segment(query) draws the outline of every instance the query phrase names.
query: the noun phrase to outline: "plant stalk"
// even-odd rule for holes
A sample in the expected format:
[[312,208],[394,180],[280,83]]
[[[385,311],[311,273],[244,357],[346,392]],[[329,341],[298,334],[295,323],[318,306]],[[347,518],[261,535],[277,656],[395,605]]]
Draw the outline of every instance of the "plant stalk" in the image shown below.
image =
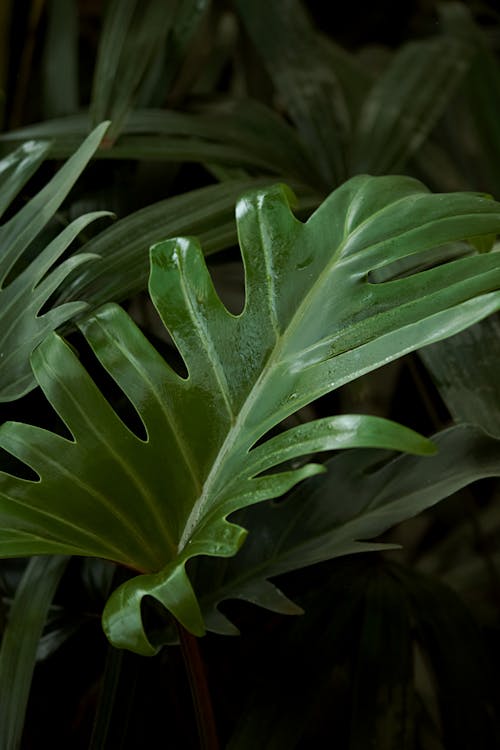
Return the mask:
[[177,624],[182,654],[189,682],[197,724],[201,750],[219,750],[219,744],[211,699],[204,665],[200,651],[197,638],[188,631],[178,622]]

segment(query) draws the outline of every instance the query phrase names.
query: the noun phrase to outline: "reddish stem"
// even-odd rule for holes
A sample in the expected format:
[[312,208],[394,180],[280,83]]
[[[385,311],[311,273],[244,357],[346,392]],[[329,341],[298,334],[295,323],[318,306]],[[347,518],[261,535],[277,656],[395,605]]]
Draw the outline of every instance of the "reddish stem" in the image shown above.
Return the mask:
[[196,718],[201,750],[219,750],[219,744],[217,736],[215,721],[205,668],[201,655],[198,643],[198,639],[177,623],[182,654],[190,686]]

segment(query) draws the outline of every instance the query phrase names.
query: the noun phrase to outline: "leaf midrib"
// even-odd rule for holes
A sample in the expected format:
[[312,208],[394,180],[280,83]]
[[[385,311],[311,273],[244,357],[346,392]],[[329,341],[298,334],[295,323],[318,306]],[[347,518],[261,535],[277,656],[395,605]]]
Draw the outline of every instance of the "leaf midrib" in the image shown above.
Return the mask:
[[[272,375],[279,361],[287,336],[295,329],[302,317],[304,309],[314,291],[321,287],[332,268],[336,263],[346,240],[345,234],[337,249],[297,308],[284,332],[280,332],[273,314],[270,321],[275,335],[275,344],[262,370],[234,419],[233,423],[215,459],[204,483],[201,495],[197,499],[187,520],[178,545],[179,554],[185,548],[204,513],[205,506],[210,505],[210,494],[213,485],[217,482],[220,470],[227,458],[231,455],[240,435],[247,416],[251,413],[253,405],[261,398],[260,393],[264,391],[268,380]],[[246,451],[248,451],[260,435],[251,435],[251,439],[247,441]],[[273,302],[270,307],[270,312],[275,314],[276,308],[276,295],[274,295]],[[264,242],[264,256],[267,258]],[[270,288],[275,292],[274,283]]]
[[[244,424],[255,403],[259,401],[268,381],[272,376],[286,342],[298,327],[309,305],[310,298],[315,296],[338,264],[345,246],[370,223],[386,211],[414,196],[412,193],[383,206],[357,225],[350,233],[347,228],[349,220],[352,216],[353,199],[345,216],[343,236],[335,251],[303,298],[285,330],[280,333],[273,327],[276,332],[275,344],[260,374],[242,405],[215,459],[204,483],[202,493],[196,501],[188,518],[179,542],[178,551],[182,553],[205,512],[205,507],[210,507],[212,487],[217,484],[221,469],[226,461],[231,455],[243,430]],[[263,433],[259,432],[248,436],[246,449],[247,453],[255,442]],[[428,224],[452,218],[446,216],[431,220]],[[389,239],[397,239],[408,232],[406,230]],[[378,246],[389,240],[385,239],[372,245]],[[426,196],[426,193],[416,193],[417,197]],[[299,407],[299,403],[295,402],[293,412]],[[305,231],[310,224],[307,223],[303,225]],[[362,185],[356,192],[357,194],[362,190]],[[472,214],[475,217],[482,212]],[[287,415],[280,415],[280,420]],[[353,258],[349,255],[348,262]],[[295,352],[296,357],[301,352]],[[275,310],[274,304],[271,310]]]

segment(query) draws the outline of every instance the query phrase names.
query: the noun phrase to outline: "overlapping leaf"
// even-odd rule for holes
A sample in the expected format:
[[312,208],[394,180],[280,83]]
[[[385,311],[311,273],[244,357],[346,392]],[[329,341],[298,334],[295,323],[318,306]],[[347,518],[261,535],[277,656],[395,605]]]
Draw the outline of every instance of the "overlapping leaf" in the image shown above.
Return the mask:
[[[113,223],[85,244],[79,252],[98,254],[99,258],[91,264],[82,267],[61,285],[57,303],[84,299],[94,308],[108,301],[121,301],[147,288],[148,280],[148,249],[160,236],[196,235],[203,244],[204,255],[208,255],[237,244],[237,234],[234,213],[235,202],[242,193],[266,185],[264,178],[242,178],[215,185],[211,185],[168,198],[141,209]],[[299,208],[307,212],[318,203],[316,196],[309,194],[299,195]]]
[[192,556],[233,556],[244,541],[245,531],[226,519],[233,511],[283,494],[300,480],[322,469],[313,464],[276,470],[280,465],[318,451],[364,445],[428,452],[429,442],[400,427],[368,417],[333,417],[302,425],[258,444],[274,426],[313,399],[407,352],[462,329],[500,307],[500,266],[497,254],[470,256],[400,280],[371,284],[369,272],[442,243],[500,231],[500,205],[473,194],[431,195],[420,182],[407,178],[371,178],[362,175],[335,191],[304,225],[291,214],[288,191],[280,186],[245,196],[237,206],[237,222],[246,275],[246,305],[240,316],[230,315],[216,295],[198,244],[184,237],[154,246],[149,293],[185,362],[189,377],[181,378],[163,360],[119,307],[106,305],[80,326],[93,350],[137,410],[148,438],[138,437],[125,426],[64,342],[55,333],[35,350],[32,360],[38,382],[71,432],[72,440],[26,425],[10,423],[0,428],[0,446],[30,466],[41,477],[38,483],[3,473],[0,480],[0,555],[9,556],[38,553],[72,553],[110,558],[143,573],[115,590],[104,612],[104,627],[112,643],[144,653],[153,653],[141,620],[141,601],[151,595],[194,633],[203,633],[203,620],[184,566]]
[[500,441],[469,425],[460,425],[432,436],[439,452],[433,457],[401,456],[387,463],[380,451],[348,452],[338,455],[326,464],[327,472],[299,486],[285,501],[278,504],[264,504],[246,509],[236,519],[249,530],[249,537],[240,553],[230,560],[209,560],[197,569],[196,584],[208,629],[229,635],[237,630],[217,608],[220,602],[233,598],[244,599],[263,607],[286,614],[296,614],[299,610],[269,579],[284,573],[344,555],[379,550],[385,546],[372,540],[391,527],[422,512],[470,483],[486,477],[500,476]]
[[351,123],[345,95],[331,66],[332,56],[316,32],[308,15],[301,3],[288,0],[275,0],[265,3],[261,0],[249,3],[244,0],[236,0],[236,8],[249,35],[255,45],[307,148],[314,160],[325,186],[330,187],[343,181],[346,177],[346,155],[345,150]]
[[[471,53],[470,46],[457,38],[437,38],[404,44],[394,55],[379,79],[372,83],[372,74],[361,67],[356,59],[323,38],[314,28],[302,4],[294,0],[255,0],[251,3],[237,0],[236,7],[310,155],[327,186],[339,184],[350,175],[367,172],[378,174],[399,171],[420,148],[444,111],[469,65]],[[317,178],[313,184],[321,185]]]
[[[268,108],[253,100],[227,100],[223,106],[215,106],[192,112],[178,112],[174,110],[140,109],[130,112],[122,124],[120,137],[114,143],[112,148],[102,149],[97,156],[108,159],[134,158],[173,161],[211,161],[220,165],[242,167],[264,174],[276,174],[312,185],[321,183],[314,166],[295,130]],[[88,132],[90,121],[88,112],[28,126],[0,135],[0,144],[18,144],[24,140],[46,138],[52,140],[51,155],[55,158],[62,158],[72,153],[84,134]]]
[[[17,213],[0,227],[0,402],[18,398],[34,387],[35,383],[29,361],[30,353],[48,333],[87,307],[86,303],[74,301],[51,309],[39,316],[41,308],[72,270],[96,256],[88,253],[69,258],[52,270],[56,262],[80,232],[92,221],[107,214],[103,212],[88,214],[74,221],[52,240],[29,264],[16,274],[17,265],[26,251],[55,213],[99,145],[108,124],[103,124],[95,130],[49,183]],[[4,211],[40,162],[46,152],[46,145],[32,143],[24,146],[0,163],[0,208]]]
[[362,105],[352,139],[349,166],[351,174],[368,171],[373,174],[383,174],[389,172],[398,172],[420,148],[444,111],[469,65],[471,53],[469,47],[455,39],[440,38],[409,43],[401,47],[394,56],[386,69],[371,89]]
[[163,77],[162,94],[179,64],[179,59],[189,39],[196,29],[207,7],[207,0],[200,0],[182,3],[174,0],[166,5],[160,0],[150,0],[140,3],[136,0],[114,0],[108,4],[95,67],[91,107],[95,123],[109,117],[112,123],[108,136],[112,142],[121,130],[124,119],[141,93],[146,95],[153,92],[158,83],[158,79]]

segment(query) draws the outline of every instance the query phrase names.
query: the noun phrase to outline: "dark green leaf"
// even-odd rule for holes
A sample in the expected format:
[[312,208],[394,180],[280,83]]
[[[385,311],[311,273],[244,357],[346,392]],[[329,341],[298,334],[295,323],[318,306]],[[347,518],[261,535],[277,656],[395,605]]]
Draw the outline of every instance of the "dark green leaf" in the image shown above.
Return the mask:
[[359,559],[337,567],[320,589],[312,588],[304,597],[302,602],[306,611],[305,617],[296,618],[278,633],[266,632],[266,645],[251,659],[252,681],[256,684],[244,704],[226,750],[287,750],[299,747],[320,747],[334,736],[340,747],[345,747],[346,728],[349,723],[349,706],[343,698],[344,679],[353,657],[352,639],[357,637],[369,575],[366,564],[358,565]]
[[[224,102],[224,106],[209,108],[191,113],[152,109],[130,112],[122,126],[122,135],[113,146],[99,151],[98,158],[114,159],[131,158],[176,161],[212,161],[222,165],[251,168],[267,174],[274,173],[299,179],[306,184],[314,184],[319,181],[314,167],[295,131],[269,109],[250,100]],[[16,144],[30,138],[47,138],[52,140],[51,153],[52,158],[62,158],[73,152],[81,137],[88,132],[90,121],[87,113],[28,126],[2,135],[0,141]]]
[[467,69],[469,59],[468,48],[456,40],[443,38],[409,43],[403,46],[394,56],[388,67],[372,88],[362,106],[353,140],[350,167],[351,173],[362,173],[383,174],[389,172],[398,172],[420,147],[445,109],[452,95]]
[[[121,131],[125,119],[144,85],[149,89],[153,88],[158,74],[155,62],[160,58],[166,67],[164,52],[171,52],[170,62],[178,63],[176,56],[196,26],[207,5],[206,1],[189,4],[190,13],[186,14],[178,0],[172,0],[167,5],[161,0],[150,0],[140,3],[136,0],[111,0],[108,7],[101,36],[94,78],[91,107],[94,123],[107,118],[113,120],[108,136],[112,143]],[[170,34],[170,50],[166,45]]]
[[29,562],[11,607],[7,627],[4,631],[0,651],[0,694],[3,698],[0,702],[0,746],[6,750],[16,750],[20,745],[31,682],[36,660],[38,646],[50,604],[67,563],[67,559],[59,556],[47,558],[34,558]]
[[354,680],[353,701],[349,739],[349,750],[365,750],[371,746],[388,750],[414,750],[414,711],[413,660],[412,625],[410,611],[406,604],[402,587],[382,570],[379,575],[373,575],[366,590],[365,605]]
[[[458,139],[457,144],[462,153],[455,154],[455,158],[464,162],[464,153],[468,158],[465,163],[468,170],[473,169],[480,153],[488,156],[479,159],[480,169],[487,174],[496,193],[500,188],[500,133],[498,127],[500,116],[500,65],[483,32],[474,22],[469,9],[465,3],[449,2],[440,5],[440,12],[446,30],[456,39],[460,40],[470,48],[472,55],[470,70],[464,82],[462,110],[457,113],[451,127],[460,136],[461,132],[467,133],[467,138]],[[460,128],[456,128],[456,117],[461,117],[464,122]],[[469,118],[473,125],[473,133],[469,132],[466,126]]]
[[430,443],[404,428],[373,417],[335,417],[318,420],[255,446],[273,427],[311,401],[401,355],[458,331],[499,308],[500,268],[495,254],[468,257],[395,281],[371,284],[370,271],[442,243],[500,230],[500,206],[477,195],[432,195],[413,179],[357,177],[333,193],[304,225],[291,214],[288,191],[281,186],[244,196],[237,206],[237,221],[246,274],[246,304],[240,316],[230,315],[216,294],[198,244],[184,237],[153,246],[150,294],[160,316],[178,348],[189,374],[187,380],[173,372],[123,311],[114,305],[105,306],[80,326],[98,358],[130,400],[143,422],[148,439],[139,438],[123,424],[72,352],[55,333],[34,351],[32,362],[38,382],[72,434],[72,441],[28,425],[9,423],[0,428],[0,445],[40,475],[38,483],[0,474],[1,555],[66,552],[108,558],[145,574],[120,585],[106,605],[104,620],[108,637],[117,645],[145,653],[154,652],[142,627],[141,600],[152,595],[196,635],[204,631],[203,619],[184,567],[189,559],[200,555],[228,557],[236,554],[247,532],[225,519],[235,510],[281,495],[301,480],[323,469],[314,463],[279,471],[280,463],[315,451],[366,445],[429,453]]
[[399,574],[407,589],[413,613],[416,639],[426,655],[435,687],[442,727],[443,743],[445,747],[494,747],[500,742],[500,723],[498,719],[498,692],[494,685],[495,675],[490,667],[481,631],[459,598],[450,589],[436,581],[400,568]]
[[197,587],[208,627],[218,632],[235,633],[234,627],[216,608],[218,603],[228,598],[242,598],[264,607],[287,614],[297,614],[297,608],[268,579],[283,573],[346,554],[380,549],[383,545],[371,541],[392,526],[419,513],[472,482],[488,476],[500,476],[500,460],[499,441],[470,426],[459,426],[433,436],[439,453],[431,457],[402,456],[387,464],[379,451],[349,452],[339,455],[327,463],[327,473],[308,481],[295,490],[289,498],[278,504],[265,504],[249,508],[235,519],[250,530],[249,537],[236,557],[226,561],[209,560],[197,569]]
[[420,356],[435,380],[437,387],[451,414],[456,421],[475,423],[495,436],[500,437],[500,380],[498,376],[498,366],[500,354],[500,322],[497,315],[486,320],[448,340],[427,348],[420,352]]
[[76,0],[51,0],[48,4],[48,25],[46,37],[43,64],[43,87],[44,113],[46,117],[57,117],[77,112],[79,105],[78,78],[78,9]]
[[245,0],[236,0],[237,10],[279,93],[313,159],[326,187],[331,187],[340,183],[346,178],[345,147],[350,129],[349,112],[332,64],[332,56],[315,30],[302,5],[295,0],[254,0],[250,3]]

